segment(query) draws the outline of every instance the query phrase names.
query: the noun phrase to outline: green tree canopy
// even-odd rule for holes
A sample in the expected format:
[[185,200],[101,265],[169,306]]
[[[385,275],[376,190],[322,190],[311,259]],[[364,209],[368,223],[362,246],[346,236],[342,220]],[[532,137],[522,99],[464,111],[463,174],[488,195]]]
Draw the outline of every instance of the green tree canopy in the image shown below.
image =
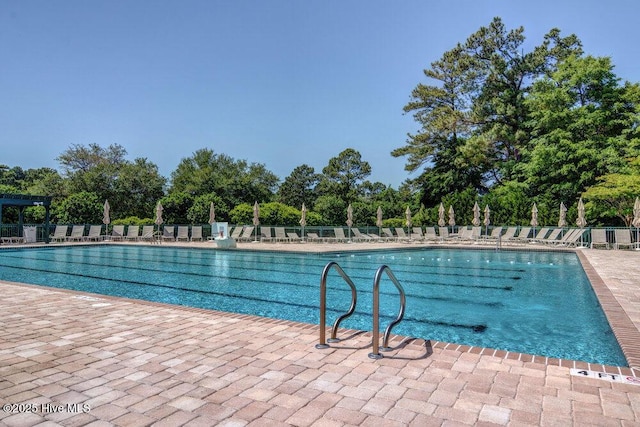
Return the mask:
[[242,203],[267,202],[273,199],[278,183],[278,177],[267,169],[263,164],[253,163],[249,164],[244,160],[236,160],[229,156],[215,153],[210,149],[199,149],[192,156],[181,160],[177,168],[171,175],[171,186],[168,193],[181,192],[197,196],[209,193],[217,194],[226,206],[233,207]]
[[209,222],[210,208],[211,202],[214,206],[216,218],[216,222],[226,222],[229,218],[229,208],[223,201],[221,197],[216,194],[204,194],[196,197],[194,200],[192,206],[187,209],[187,218],[189,222],[194,224],[207,223]]
[[351,148],[347,148],[337,156],[330,159],[328,165],[322,169],[323,177],[319,185],[319,193],[322,195],[334,195],[349,203],[355,201],[361,194],[361,185],[366,178],[371,174],[371,167],[368,162],[363,161],[359,152]]
[[586,209],[588,210],[591,217],[599,218],[601,226],[603,220],[608,224],[623,225],[629,227],[633,219],[633,208],[636,197],[640,197],[640,157],[630,160],[628,173],[614,173],[604,175],[598,178],[598,183],[587,189],[582,195],[587,203]]
[[103,208],[103,202],[101,202],[97,194],[89,192],[78,192],[70,195],[60,203],[55,206],[52,213],[53,222],[68,224],[98,224],[102,222]]
[[279,187],[277,194],[277,200],[282,203],[292,206],[301,208],[303,202],[307,206],[313,206],[317,197],[316,187],[322,176],[315,173],[315,169],[309,165],[303,164],[295,168],[292,172],[283,182]]
[[67,194],[76,194],[82,192],[95,193],[103,202],[108,199],[112,209],[112,215],[114,219],[132,216],[147,217],[151,215],[154,207],[158,200],[163,194],[163,189],[166,179],[159,174],[157,166],[144,158],[137,158],[133,162],[126,160],[126,150],[122,146],[115,144],[105,148],[95,144],[86,145],[73,145],[57,158],[61,165],[68,181]]
[[194,196],[186,192],[171,192],[160,200],[163,208],[163,219],[165,224],[187,224],[191,222],[188,216],[189,210],[194,204]]
[[434,206],[449,192],[459,192],[471,187],[481,194],[493,185],[512,178],[514,166],[520,161],[520,152],[529,140],[526,124],[528,109],[524,101],[530,89],[531,82],[554,71],[557,63],[572,54],[581,53],[580,43],[574,35],[562,39],[557,29],[551,30],[545,37],[543,43],[524,54],[524,28],[507,31],[499,17],[494,19],[489,26],[481,28],[461,44],[444,53],[441,59],[431,64],[431,68],[424,71],[426,77],[437,84],[432,85],[420,84],[413,90],[410,101],[404,108],[405,112],[411,112],[421,128],[419,133],[408,136],[407,145],[391,152],[393,156],[408,156],[406,170],[415,171],[424,166],[424,171],[417,180],[423,191],[422,200],[427,207]]
[[637,130],[638,120],[636,110],[640,102],[637,85],[620,86],[619,81],[608,58],[595,58],[590,56],[579,58],[572,56],[559,64],[558,70],[549,77],[538,80],[527,102],[531,110],[530,117],[533,137],[530,143],[530,149],[522,152],[527,162],[523,168],[527,184],[539,193],[546,194],[559,201],[573,201],[589,187],[597,183],[598,178],[606,174],[620,172],[628,166],[627,158],[638,155],[639,137]]

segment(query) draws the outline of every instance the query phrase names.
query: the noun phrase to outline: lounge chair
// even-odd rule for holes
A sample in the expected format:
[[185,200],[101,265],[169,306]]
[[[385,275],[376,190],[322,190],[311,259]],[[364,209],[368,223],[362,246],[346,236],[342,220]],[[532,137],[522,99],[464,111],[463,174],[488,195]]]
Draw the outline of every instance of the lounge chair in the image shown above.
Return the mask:
[[482,228],[479,226],[473,226],[471,229],[470,239],[475,241],[479,240],[481,236]]
[[127,234],[125,237],[126,240],[138,240],[139,236],[139,233],[140,229],[138,225],[129,225],[127,229]]
[[614,232],[615,238],[614,249],[620,249],[621,246],[631,248],[638,245],[631,242],[631,235],[630,230],[626,229],[615,229]]
[[554,229],[547,239],[544,240],[544,243],[559,246],[568,246],[575,241],[582,235],[581,230],[584,232],[584,230],[580,229],[571,229],[559,239],[556,234],[554,237],[556,230],[561,231],[561,229]]
[[307,233],[307,240],[311,242],[325,242],[326,240],[318,235],[317,233],[316,233],[311,232]]
[[409,242],[410,238],[411,237],[407,236],[403,228],[401,227],[396,227],[395,230],[397,237],[397,241],[408,242]]
[[202,241],[203,237],[202,226],[192,226],[191,231],[191,241]]
[[508,240],[515,242],[524,242],[528,241],[529,235],[531,231],[532,227],[523,227],[522,229],[521,227],[519,234],[516,236]]
[[254,240],[253,232],[255,228],[254,226],[247,226],[243,227],[242,232],[236,240],[239,242],[250,242]]
[[178,226],[177,234],[176,237],[176,241],[189,241],[189,227],[187,226]]
[[[501,240],[502,236],[502,227],[498,226],[499,227],[494,227],[489,235],[485,235],[481,237],[486,241],[498,241],[499,237]],[[515,232],[515,228],[513,228],[514,233]]]
[[287,237],[288,237],[290,241],[295,242],[302,243],[303,241],[301,237],[296,233],[298,232],[287,232]]
[[566,238],[565,236],[571,235],[569,234],[573,232],[573,230],[569,230],[564,236],[560,236],[563,230],[560,228],[556,228],[552,230],[546,238],[540,240],[541,243],[546,244],[555,244]]
[[0,243],[4,244],[9,243],[9,244],[16,243],[21,243],[25,242],[25,238],[24,237],[16,236],[4,236],[0,237]]
[[472,241],[477,242],[481,237],[481,227],[475,226],[471,228],[463,227],[458,230],[457,236],[449,236],[457,241],[472,242]]
[[574,234],[561,243],[562,246],[576,247],[579,242],[581,247],[584,247],[583,237],[586,232],[586,229],[582,228],[575,230]]
[[[236,226],[232,232],[230,237],[235,240],[237,241],[240,237],[243,231],[243,227],[241,226]],[[212,234],[211,239],[213,239],[217,236],[213,236]]]
[[344,233],[344,229],[341,227],[337,227],[335,228],[334,229],[334,233],[335,237],[334,238],[336,242],[347,242],[348,240]]
[[152,225],[144,225],[142,229],[142,233],[140,237],[140,240],[146,241],[150,241],[154,240],[155,236],[154,235],[154,226]]
[[605,229],[597,228],[593,228],[591,231],[591,239],[590,248],[593,249],[594,247],[603,246],[607,249],[609,249],[609,242],[608,242]]
[[518,228],[514,227],[508,227],[504,234],[503,233],[500,237],[502,242],[510,242],[514,240],[515,240],[515,234]]
[[424,241],[424,235],[421,227],[413,227],[410,236],[410,240]]
[[353,235],[353,240],[356,241],[363,241],[370,242],[373,240],[371,236],[368,235],[363,233],[357,228],[354,227],[350,229]]
[[365,234],[365,235],[370,237],[372,242],[384,242],[388,240],[385,237],[381,236],[374,232],[369,232]]
[[56,227],[54,231],[54,234],[49,238],[53,241],[65,241],[67,237],[67,234],[69,227],[68,225],[56,225]]
[[527,240],[531,243],[539,243],[543,241],[546,237],[546,236],[549,232],[550,229],[548,227],[544,227],[540,229],[536,235],[529,239]]
[[448,227],[442,226],[440,226],[438,232],[439,230],[439,237],[441,241],[448,240],[452,238],[449,233]]
[[274,227],[275,237],[275,241],[278,242],[289,242],[292,240],[286,235],[285,228],[283,227]]
[[164,226],[163,229],[162,240],[171,240],[175,241],[175,238],[174,233],[175,227],[173,226]]
[[466,227],[459,228],[456,240],[461,241],[469,241],[473,240],[473,230]]
[[82,240],[84,236],[84,225],[74,225],[71,232],[70,236],[68,236],[66,240],[69,241],[75,241]]
[[273,242],[274,240],[271,227],[263,226],[260,227],[261,234],[260,232],[261,237],[260,238],[261,242]]
[[393,233],[390,228],[382,228],[382,232],[384,236],[387,241],[397,241],[397,236],[393,234]]
[[437,235],[434,227],[426,227],[425,229],[424,240],[427,241],[435,241],[439,240]]
[[101,235],[102,225],[91,225],[88,234],[84,238],[84,240],[88,241],[93,240],[97,241],[102,239],[103,236]]
[[125,232],[124,231],[125,226],[123,225],[114,225],[112,229],[111,236],[111,240],[122,240],[124,237]]

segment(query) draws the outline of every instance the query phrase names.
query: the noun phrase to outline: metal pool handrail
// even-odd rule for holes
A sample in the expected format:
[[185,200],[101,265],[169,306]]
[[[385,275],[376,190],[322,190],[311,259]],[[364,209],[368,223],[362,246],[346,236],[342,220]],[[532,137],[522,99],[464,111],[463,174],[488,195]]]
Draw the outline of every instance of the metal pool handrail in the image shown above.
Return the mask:
[[[319,343],[315,347],[319,349],[324,349],[329,347],[328,342],[337,342],[341,340],[336,338],[338,328],[341,321],[352,315],[356,308],[357,296],[356,287],[351,279],[335,261],[330,261],[324,268],[321,276],[320,289],[320,332]],[[333,326],[330,339],[326,341],[326,283],[328,274],[331,268],[335,268],[340,275],[349,286],[350,286],[352,295],[351,305],[348,311],[337,318]]]
[[388,342],[391,331],[393,327],[403,319],[406,306],[406,298],[404,290],[400,283],[387,265],[382,265],[376,272],[374,279],[373,292],[373,320],[372,343],[372,351],[368,356],[373,359],[379,359],[383,357],[379,352],[379,284],[381,279],[382,273],[385,272],[399,291],[400,299],[400,310],[396,319],[389,324],[385,331],[383,338],[383,345],[380,350],[385,351],[392,350],[388,346]]

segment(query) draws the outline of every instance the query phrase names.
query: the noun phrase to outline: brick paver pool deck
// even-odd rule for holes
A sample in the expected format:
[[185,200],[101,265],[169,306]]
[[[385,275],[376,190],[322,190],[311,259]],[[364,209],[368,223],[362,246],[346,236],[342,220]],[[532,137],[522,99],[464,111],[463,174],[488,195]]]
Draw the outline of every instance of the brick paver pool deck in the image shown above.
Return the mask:
[[[391,344],[397,348],[378,361],[369,358],[371,334],[342,331],[351,338],[322,351],[315,348],[319,326],[89,294],[0,281],[0,425],[13,426],[213,426],[338,426],[355,425],[388,426],[472,425],[555,426],[625,426],[640,425],[640,385],[572,375],[571,367],[640,377],[640,370],[597,366],[442,343],[406,340],[396,336]],[[580,256],[632,368],[640,368],[640,251],[578,250]],[[334,245],[246,244],[241,248],[318,251]],[[342,245],[340,250],[375,248],[377,244]]]

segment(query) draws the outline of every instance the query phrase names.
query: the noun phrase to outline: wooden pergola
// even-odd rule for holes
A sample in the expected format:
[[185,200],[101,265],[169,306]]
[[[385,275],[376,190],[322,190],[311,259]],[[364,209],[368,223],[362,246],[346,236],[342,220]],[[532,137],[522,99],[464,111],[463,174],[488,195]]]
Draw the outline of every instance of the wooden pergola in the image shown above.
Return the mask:
[[0,226],[2,223],[2,211],[5,206],[12,207],[19,207],[19,214],[18,233],[21,235],[23,227],[24,213],[24,208],[31,206],[43,206],[46,212],[45,219],[45,230],[44,234],[45,242],[49,244],[49,232],[50,208],[52,197],[48,196],[22,195],[23,194],[0,194]]

